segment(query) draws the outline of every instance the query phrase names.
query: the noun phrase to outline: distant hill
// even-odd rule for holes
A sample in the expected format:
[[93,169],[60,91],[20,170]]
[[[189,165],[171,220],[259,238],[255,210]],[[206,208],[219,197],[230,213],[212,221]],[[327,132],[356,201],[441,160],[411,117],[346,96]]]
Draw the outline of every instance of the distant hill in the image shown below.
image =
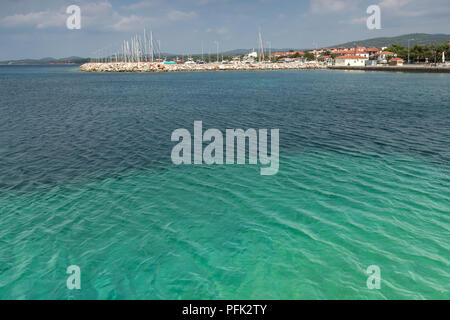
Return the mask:
[[0,61],[0,65],[32,65],[55,64],[67,64],[71,63],[80,64],[85,63],[89,61],[90,60],[86,58],[76,57],[69,57],[65,58],[57,59],[50,57],[44,57],[46,58],[38,59],[30,59],[14,60]]
[[393,44],[397,44],[402,46],[407,47],[409,39],[415,39],[414,41],[410,41],[410,45],[420,44],[423,45],[429,45],[434,44],[438,45],[450,41],[450,35],[442,34],[429,34],[418,33],[414,34],[410,34],[393,37],[385,37],[369,39],[367,40],[353,41],[338,45],[332,46],[333,47],[353,47],[355,44],[359,46],[370,47],[375,47],[379,48],[384,47],[388,47]]
[[58,60],[52,57],[46,57],[44,58],[39,59],[39,61],[47,62],[52,61]]
[[[255,51],[259,51],[261,49],[257,48],[252,48],[254,49],[237,49],[220,53],[227,56],[232,55],[242,55],[247,54],[253,50]],[[292,50],[297,50],[299,49],[291,48],[281,48],[283,49],[278,48],[274,48],[270,49],[266,47],[264,51],[266,52],[264,53],[268,53],[271,51],[272,53],[277,52],[286,52]]]

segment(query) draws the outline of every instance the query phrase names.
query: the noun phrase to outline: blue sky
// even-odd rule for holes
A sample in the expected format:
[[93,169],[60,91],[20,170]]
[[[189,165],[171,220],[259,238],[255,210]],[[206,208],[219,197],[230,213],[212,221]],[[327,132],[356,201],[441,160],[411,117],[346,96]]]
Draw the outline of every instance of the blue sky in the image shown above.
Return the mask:
[[[98,48],[118,47],[121,42],[134,34],[142,32],[144,27],[153,30],[155,38],[160,39],[163,52],[182,53],[199,53],[203,44],[205,53],[216,51],[214,41],[219,41],[221,50],[256,47],[259,27],[263,33],[264,40],[277,48],[309,48],[327,46],[344,42],[382,36],[391,36],[417,32],[450,34],[450,0],[284,0],[94,0],[90,1],[82,0],[57,1],[53,0],[0,0],[0,60],[27,58],[81,56],[90,57]],[[81,8],[82,30],[67,30],[66,25],[66,7],[75,4]],[[368,5],[379,5],[381,9],[382,30],[369,30],[366,26]]]

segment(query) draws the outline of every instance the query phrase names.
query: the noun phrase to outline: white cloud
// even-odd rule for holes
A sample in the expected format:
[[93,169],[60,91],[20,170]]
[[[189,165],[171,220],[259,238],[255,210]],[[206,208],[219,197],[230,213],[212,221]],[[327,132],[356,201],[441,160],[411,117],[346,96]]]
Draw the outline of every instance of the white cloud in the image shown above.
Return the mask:
[[53,27],[65,27],[65,22],[68,16],[59,12],[42,11],[40,12],[35,12],[24,14],[16,14],[2,18],[0,21],[0,25],[4,27],[10,28],[21,27],[31,27],[39,29],[43,29]]
[[130,31],[143,29],[143,28],[156,22],[158,20],[147,17],[144,17],[133,15],[129,16],[120,17],[120,18],[117,22],[110,26],[109,28],[115,31]]
[[177,10],[173,10],[169,12],[167,16],[168,18],[169,19],[173,21],[188,20],[195,18],[197,16],[195,12],[191,11],[189,12],[185,12]]
[[229,31],[226,27],[222,27],[216,30],[217,34],[222,35],[227,34]]
[[409,3],[409,0],[383,0],[379,5],[381,6],[379,7],[390,9],[398,9],[403,7]]
[[121,7],[128,10],[137,10],[149,8],[154,6],[154,2],[152,1],[142,1],[140,2],[134,3],[130,5],[125,6]]
[[310,0],[312,13],[318,14],[322,14],[340,12],[347,11],[355,8],[356,4],[356,0]]
[[[166,10],[152,16],[135,14],[129,15],[117,12],[108,0],[97,1],[80,4],[81,10],[82,28],[88,30],[113,31],[126,31],[139,30],[150,25],[166,25],[171,22],[186,21],[197,17],[196,13],[192,11],[187,12],[179,10]],[[0,19],[0,25],[4,27],[13,28],[21,27],[22,28],[35,28],[39,29],[50,28],[65,28],[65,22],[69,16],[65,12],[65,7],[55,11],[47,10],[47,11],[24,13],[26,14],[16,14]],[[127,6],[127,8],[136,10],[151,6],[153,2],[147,1],[143,1]]]
[[361,24],[365,24],[367,21],[367,17],[362,17],[358,18],[355,18],[351,19],[345,23],[354,25]]
[[386,14],[388,14],[400,17],[411,18],[424,17],[428,16],[433,17],[438,17],[450,13],[450,7],[448,4],[447,0],[424,1],[414,0],[383,0],[379,5],[385,10]]

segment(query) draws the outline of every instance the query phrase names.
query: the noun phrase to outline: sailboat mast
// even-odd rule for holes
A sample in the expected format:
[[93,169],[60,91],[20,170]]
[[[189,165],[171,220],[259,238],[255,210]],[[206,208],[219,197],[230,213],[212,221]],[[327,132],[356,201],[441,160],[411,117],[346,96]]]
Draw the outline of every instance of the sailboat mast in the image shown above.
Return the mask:
[[144,43],[143,47],[144,61],[147,61],[147,41],[146,30],[144,27]]
[[264,62],[265,57],[264,48],[264,43],[262,37],[261,31],[260,29],[259,34],[260,50],[261,54],[260,56]]
[[151,42],[150,40],[151,44],[151,61],[154,62],[154,51],[153,36],[153,31],[151,31]]

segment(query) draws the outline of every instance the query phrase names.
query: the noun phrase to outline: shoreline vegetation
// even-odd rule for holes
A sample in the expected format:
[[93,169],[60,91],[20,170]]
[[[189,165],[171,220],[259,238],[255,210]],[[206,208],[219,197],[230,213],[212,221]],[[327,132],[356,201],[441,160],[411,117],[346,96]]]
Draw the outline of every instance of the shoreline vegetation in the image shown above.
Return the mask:
[[389,66],[331,66],[318,62],[298,63],[300,62],[282,63],[271,63],[263,62],[231,64],[212,63],[198,64],[170,64],[146,62],[107,62],[105,63],[87,63],[80,66],[79,71],[97,73],[148,73],[171,72],[196,72],[219,71],[253,71],[288,70],[322,70],[326,69],[333,70],[360,71],[402,72],[427,73],[450,73],[450,67],[425,65]]

